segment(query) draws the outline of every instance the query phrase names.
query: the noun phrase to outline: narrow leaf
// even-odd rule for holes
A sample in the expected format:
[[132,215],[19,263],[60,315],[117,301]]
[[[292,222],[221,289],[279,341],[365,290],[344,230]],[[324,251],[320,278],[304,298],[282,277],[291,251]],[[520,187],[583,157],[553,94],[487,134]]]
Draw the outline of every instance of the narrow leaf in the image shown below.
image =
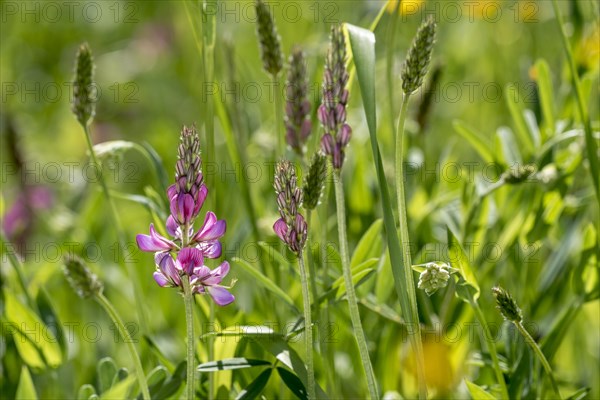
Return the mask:
[[272,369],[270,368],[260,373],[257,378],[248,385],[236,398],[236,400],[250,399],[254,399],[258,397],[266,386],[270,377],[272,373]]
[[233,358],[209,362],[201,364],[196,369],[201,372],[211,372],[225,370],[229,370],[247,368],[258,366],[272,365],[267,361],[263,360],[251,359],[241,357],[239,358]]
[[21,372],[15,398],[18,399],[37,400],[38,397],[30,374],[29,369],[25,366],[21,367]]
[[235,256],[232,260],[246,272],[252,276],[256,281],[258,283],[267,289],[284,301],[294,309],[297,310],[295,306],[293,301],[287,293],[286,293],[278,286],[249,263]]
[[496,398],[492,395],[479,386],[467,380],[465,380],[465,382],[472,399],[477,400],[495,400]]
[[[475,300],[479,297],[480,291],[479,286],[471,268],[468,258],[457,239],[449,228],[447,228],[448,246],[448,252],[449,260],[453,268],[459,269],[461,275],[465,282],[463,286],[467,286],[466,288],[471,298]],[[471,299],[462,297],[464,301],[468,301]],[[457,294],[459,289],[457,286]]]
[[381,232],[383,224],[383,219],[377,219],[368,229],[363,235],[360,240],[352,256],[351,263],[351,268],[353,268],[361,263],[374,254],[372,254],[374,244],[380,242],[377,240]]
[[553,136],[555,127],[555,111],[553,89],[549,66],[544,59],[540,59],[535,63],[535,68],[542,112],[544,130],[542,130],[542,142],[544,142],[548,139]]
[[308,398],[307,392],[305,387],[301,380],[297,376],[286,369],[285,368],[277,367],[277,371],[282,380],[294,395],[300,399],[304,400]]
[[481,135],[468,126],[463,122],[459,120],[455,120],[453,123],[453,127],[458,134],[468,141],[471,145],[478,153],[482,159],[488,163],[493,163],[496,159],[491,147],[481,136]]

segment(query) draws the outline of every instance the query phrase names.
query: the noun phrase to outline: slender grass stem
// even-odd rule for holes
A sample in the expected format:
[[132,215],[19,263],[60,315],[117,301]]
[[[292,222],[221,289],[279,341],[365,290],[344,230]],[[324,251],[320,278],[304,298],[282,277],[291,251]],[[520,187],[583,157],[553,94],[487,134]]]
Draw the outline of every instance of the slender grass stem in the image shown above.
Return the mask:
[[584,103],[584,97],[574,57],[564,26],[562,15],[559,8],[557,0],[552,0],[552,4],[561,35],[563,46],[567,56],[568,63],[570,70],[579,111],[581,120],[584,125],[586,147],[588,159],[597,201],[600,202],[600,168],[597,153],[598,146],[593,136],[591,122]]
[[362,326],[353,283],[352,278],[347,241],[345,204],[344,195],[340,172],[335,170],[334,185],[336,201],[338,229],[339,238],[340,254],[342,262],[343,274],[346,287],[346,295],[348,302],[349,310],[355,336],[358,344],[360,356],[367,380],[370,398],[374,400],[379,398],[376,381],[368,350],[366,339]]
[[127,345],[131,357],[134,364],[135,369],[138,381],[142,394],[143,400],[150,400],[151,398],[146,379],[140,359],[140,358],[127,329],[125,327],[119,315],[116,310],[107,298],[101,293],[94,297],[107,313],[110,317],[113,323],[117,328],[122,338]]
[[305,323],[305,337],[306,357],[308,380],[307,378],[308,388],[308,399],[311,400],[316,399],[313,353],[313,332],[311,312],[311,305],[309,285],[304,259],[302,252],[299,252],[298,257],[300,272],[302,289],[303,303],[303,308]]
[[285,141],[282,133],[283,117],[283,108],[281,100],[281,91],[279,87],[279,80],[278,75],[272,75],[272,80],[274,100],[275,114],[275,132],[277,136],[278,150],[278,154],[282,157],[285,153]]
[[527,343],[536,355],[541,363],[551,383],[553,389],[559,399],[562,399],[558,386],[555,379],[550,365],[543,353],[541,349],[525,328],[523,326],[521,322],[513,322]]
[[[395,174],[397,196],[400,237],[404,265],[405,277],[408,290],[407,296],[413,316],[412,320],[418,322],[418,315],[417,302],[414,281],[412,273],[412,262],[410,248],[410,242],[406,210],[406,203],[404,181],[404,174],[403,155],[404,129],[410,95],[405,93],[402,102],[396,135]],[[419,389],[419,397],[423,399],[427,397],[427,392],[424,369],[424,360],[419,323],[415,324],[414,330],[410,336],[412,345],[416,358],[418,383]]]
[[482,329],[482,335],[486,343],[489,352],[492,359],[493,367],[497,380],[501,390],[502,398],[509,399],[508,391],[506,385],[500,366],[495,344],[492,339],[486,319],[479,305],[476,300],[472,300],[470,303],[475,313],[475,315]]
[[191,290],[189,279],[185,276],[181,278],[183,289],[186,318],[187,336],[187,381],[186,394],[188,400],[193,400],[195,395],[194,385],[195,387],[195,342],[194,331],[193,308],[193,294]]
[[141,289],[139,285],[139,281],[135,269],[125,260],[124,253],[127,249],[126,241],[124,237],[124,234],[118,212],[101,170],[101,166],[94,150],[88,125],[82,125],[91,160],[100,169],[99,178],[99,182],[105,198],[109,206],[112,219],[117,235],[119,250],[117,254],[119,263],[126,271],[132,282],[137,313],[142,331],[146,330],[146,323],[145,312],[142,303]]

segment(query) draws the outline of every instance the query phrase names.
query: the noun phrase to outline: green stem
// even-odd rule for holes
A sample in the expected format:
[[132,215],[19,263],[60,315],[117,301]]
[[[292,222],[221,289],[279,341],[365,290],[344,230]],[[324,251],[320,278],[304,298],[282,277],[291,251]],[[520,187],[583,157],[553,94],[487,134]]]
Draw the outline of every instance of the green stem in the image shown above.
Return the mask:
[[143,400],[149,400],[151,399],[146,379],[140,359],[140,358],[128,331],[125,327],[119,315],[108,299],[100,292],[95,298],[98,302],[109,315],[113,323],[117,328],[122,338],[127,345],[135,368],[138,381],[142,394]]
[[311,400],[316,399],[313,354],[313,331],[311,313],[311,305],[309,285],[307,277],[307,273],[304,262],[304,258],[302,252],[298,252],[298,259],[300,271],[303,301],[303,308],[305,323],[305,340],[308,381],[308,399]]
[[283,136],[282,130],[283,120],[283,107],[281,101],[281,91],[279,87],[279,80],[277,75],[273,75],[272,80],[274,100],[275,114],[275,125],[276,123],[275,132],[278,139],[278,151],[279,157],[283,157],[285,153],[286,142]]
[[195,349],[194,327],[193,312],[193,294],[191,290],[189,279],[184,275],[181,280],[183,288],[187,331],[187,386],[186,391],[188,400],[193,400],[195,395],[194,387],[195,381]]
[[476,300],[472,299],[470,303],[475,313],[475,315],[483,331],[483,336],[492,360],[494,371],[502,393],[502,398],[509,399],[508,391],[506,385],[500,366],[495,344],[492,339],[491,333],[484,315]]
[[542,351],[535,341],[528,332],[523,326],[521,322],[513,322],[527,343],[537,356],[550,380],[553,389],[559,399],[563,399],[560,394],[559,389],[553,374],[551,367],[548,362]]
[[[214,336],[210,335],[207,339],[207,344],[208,362],[214,360]],[[209,300],[210,307],[209,312],[209,325],[211,328],[214,327],[215,315],[215,305],[213,301]],[[214,398],[214,374],[209,374],[209,384],[208,399],[211,400]]]
[[410,248],[410,242],[406,210],[406,202],[404,182],[403,148],[404,136],[405,132],[404,129],[410,95],[405,93],[402,102],[396,135],[395,172],[396,188],[397,192],[398,214],[401,246],[402,250],[406,283],[408,290],[407,296],[413,316],[412,320],[415,324],[414,328],[414,332],[410,335],[412,346],[416,356],[418,382],[419,390],[419,397],[423,399],[427,398],[427,391],[424,368],[424,361],[418,314],[416,295],[414,281],[412,273],[412,262]]
[[106,200],[109,205],[110,212],[117,235],[119,249],[117,258],[120,265],[126,270],[128,275],[132,281],[134,292],[135,303],[140,325],[142,331],[146,330],[146,326],[145,312],[142,306],[142,301],[141,290],[135,269],[133,269],[129,263],[125,261],[124,253],[127,249],[126,241],[124,236],[120,219],[114,202],[107,185],[102,172],[102,166],[98,160],[94,150],[88,125],[82,125],[91,160],[99,170],[99,182]]
[[335,171],[334,182],[336,203],[340,253],[346,290],[346,295],[348,302],[349,310],[355,336],[357,340],[360,355],[367,380],[370,398],[374,400],[379,398],[376,381],[370,358],[365,335],[363,330],[356,298],[351,272],[347,241],[345,204],[344,195],[340,171]]

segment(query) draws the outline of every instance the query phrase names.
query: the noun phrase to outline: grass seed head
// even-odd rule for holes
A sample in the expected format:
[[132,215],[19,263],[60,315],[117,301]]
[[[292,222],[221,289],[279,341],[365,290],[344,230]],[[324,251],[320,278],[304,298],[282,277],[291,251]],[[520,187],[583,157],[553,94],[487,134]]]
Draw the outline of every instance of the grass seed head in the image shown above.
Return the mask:
[[91,272],[82,259],[74,255],[70,255],[65,258],[63,271],[70,285],[81,298],[87,298],[95,296],[101,293],[103,289],[103,285],[96,275]]
[[280,72],[283,67],[283,57],[280,44],[280,39],[272,16],[267,5],[261,0],[257,0],[256,4],[257,22],[257,32],[260,44],[261,56],[263,62],[263,66],[266,71],[273,76],[275,76]]
[[519,323],[522,321],[522,315],[521,311],[516,302],[508,292],[504,289],[498,286],[497,286],[492,289],[492,291],[496,299],[497,307],[500,311],[503,317],[507,320],[512,322]]
[[92,53],[87,43],[82,43],[77,51],[75,67],[75,75],[73,89],[73,96],[72,111],[81,125],[85,127],[90,123],[95,114],[95,103],[93,91],[93,84],[94,66]]
[[432,52],[435,41],[436,25],[433,18],[428,18],[419,28],[410,48],[408,52],[407,57],[404,63],[401,75],[402,79],[402,89],[405,94],[411,94],[419,89],[428,70]]

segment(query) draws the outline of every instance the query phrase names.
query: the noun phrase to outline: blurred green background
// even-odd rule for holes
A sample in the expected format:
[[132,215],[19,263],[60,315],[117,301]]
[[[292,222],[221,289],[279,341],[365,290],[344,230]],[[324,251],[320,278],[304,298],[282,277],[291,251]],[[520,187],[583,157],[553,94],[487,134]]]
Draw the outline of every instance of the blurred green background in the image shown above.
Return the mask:
[[[278,215],[272,185],[273,163],[284,155],[271,156],[276,148],[271,80],[261,67],[252,1],[221,1],[216,8],[215,82],[204,82],[199,42],[201,18],[197,2],[170,1],[2,2],[0,63],[2,84],[1,145],[3,223],[28,186],[45,186],[48,203],[35,209],[33,217],[6,234],[24,258],[31,293],[47,290],[61,325],[73,324],[64,361],[58,369],[34,369],[34,384],[43,398],[73,398],[82,384],[96,382],[96,363],[99,358],[111,355],[119,366],[131,367],[122,341],[115,342],[109,321],[94,302],[79,301],[60,273],[60,258],[72,248],[87,259],[105,283],[105,292],[128,322],[137,323],[130,277],[117,265],[116,237],[96,182],[85,179],[86,145],[83,134],[69,107],[74,57],[79,44],[87,41],[95,56],[98,99],[91,132],[94,143],[117,139],[149,144],[160,157],[171,181],[180,126],[196,123],[202,135],[210,93],[221,105],[248,163],[234,166],[221,119],[216,118],[216,166],[205,166],[205,174],[214,173],[213,197],[204,206],[228,221],[224,257],[240,257],[258,266],[256,247],[239,179],[248,178],[262,239],[280,247],[270,228]],[[416,263],[444,258],[445,225],[458,224],[477,177],[485,172],[497,177],[498,167],[489,169],[473,148],[453,130],[453,122],[460,119],[484,135],[495,154],[504,151],[495,134],[500,125],[515,129],[504,90],[509,83],[517,86],[520,107],[531,110],[541,127],[543,120],[534,65],[541,57],[550,65],[558,133],[580,126],[561,42],[550,1],[434,1],[405,3],[394,33],[390,29],[394,6],[391,2],[375,30],[377,41],[378,136],[388,177],[393,175],[393,141],[391,123],[399,110],[389,111],[388,93],[394,94],[397,108],[401,97],[399,73],[406,51],[422,18],[434,15],[440,27],[432,64],[439,77],[435,86],[426,80],[432,98],[425,112],[423,91],[415,95],[410,109],[408,162],[412,162],[408,178],[409,218]],[[561,177],[555,185],[532,184],[501,191],[488,205],[475,233],[462,241],[473,243],[473,259],[483,292],[481,301],[488,320],[502,326],[489,289],[499,282],[514,293],[540,340],[556,326],[557,318],[578,304],[552,361],[567,391],[591,386],[590,398],[600,398],[600,319],[597,299],[580,305],[573,273],[594,262],[584,279],[597,291],[597,244],[598,208],[582,156],[584,143],[581,137],[559,148],[553,159]],[[378,1],[270,1],[286,58],[295,44],[307,52],[313,113],[319,101],[321,77],[331,23],[346,22],[368,28],[386,2]],[[369,251],[380,260],[378,272],[361,286],[358,296],[385,306],[392,316],[368,307],[360,308],[379,382],[385,392],[414,390],[412,364],[401,324],[394,321],[399,309],[391,282],[382,241],[377,239]],[[446,323],[461,324],[470,318],[468,310],[443,292],[421,300],[433,308],[422,308],[430,388],[439,396],[467,397],[462,378],[485,381],[488,371],[481,372],[476,354],[480,346],[477,335],[469,339],[464,328],[456,341],[451,330],[437,331],[441,311],[448,315]],[[174,290],[158,289],[152,278],[153,260],[135,248],[135,234],[146,233],[152,217],[142,204],[119,199],[118,208],[131,245],[126,256],[133,260],[147,308],[147,332],[173,365],[185,357],[183,302]],[[354,132],[344,169],[350,245],[353,249],[367,229],[381,216],[376,179],[358,85],[353,81],[348,118]],[[586,99],[596,133],[599,114],[598,78],[599,48],[598,4],[593,1],[560,1],[581,77],[586,77]],[[242,324],[293,324],[297,317],[232,263],[231,277],[237,278],[235,304],[216,310],[221,328]],[[345,303],[332,303],[336,383],[328,389],[342,397],[359,397],[365,390]],[[143,195],[149,186],[164,195],[151,166],[133,150],[105,164],[109,185],[118,192]],[[9,335],[2,335],[2,388],[10,398],[17,386],[21,362]],[[327,229],[329,241],[337,242],[333,203],[330,195],[314,229]],[[504,327],[500,346],[513,367],[519,363],[524,347],[512,348],[517,338]],[[281,266],[279,284],[300,305],[300,285],[287,266]],[[2,250],[2,286],[18,294],[13,272]],[[145,366],[155,366],[157,358],[135,327]],[[292,397],[274,379],[265,392],[267,399]],[[236,342],[217,340],[217,356],[233,356]],[[256,373],[236,373],[235,392]],[[386,79],[386,56],[393,54],[393,83]],[[317,361],[318,379],[324,386],[327,364]],[[309,143],[309,154],[315,150],[321,132],[315,129]],[[267,357],[256,346],[246,345],[244,354]],[[485,244],[497,244],[502,256],[484,253]],[[199,319],[203,324],[209,303],[200,298]],[[332,278],[341,275],[332,250]],[[219,383],[231,388],[230,374],[222,373]],[[528,396],[535,396],[535,379],[530,378]],[[199,359],[207,361],[202,345]]]

